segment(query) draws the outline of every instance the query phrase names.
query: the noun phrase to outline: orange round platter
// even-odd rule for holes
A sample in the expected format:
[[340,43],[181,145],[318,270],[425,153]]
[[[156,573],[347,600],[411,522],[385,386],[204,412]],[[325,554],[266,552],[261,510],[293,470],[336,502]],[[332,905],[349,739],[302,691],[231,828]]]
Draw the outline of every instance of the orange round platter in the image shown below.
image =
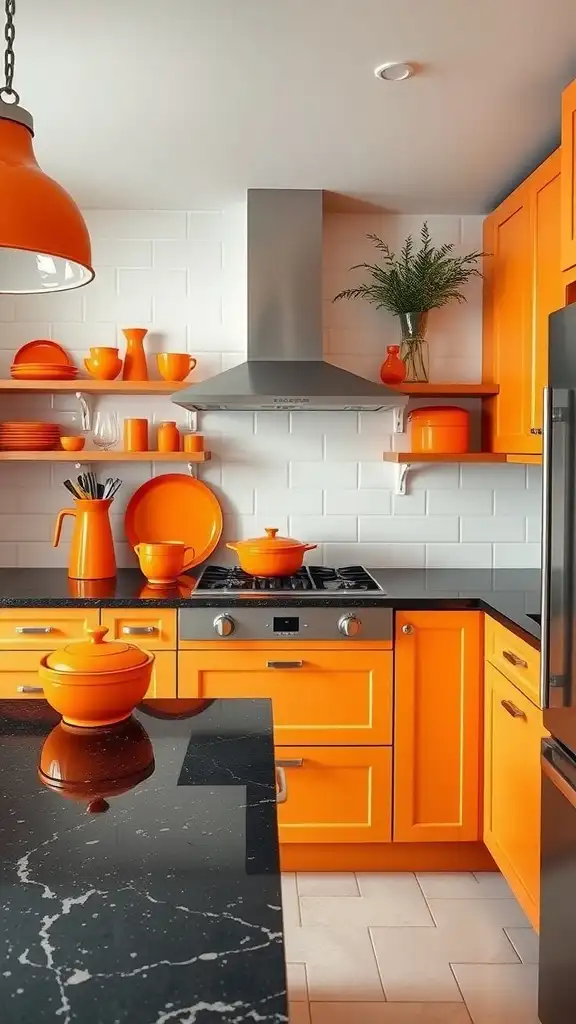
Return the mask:
[[194,557],[187,560],[183,567],[184,571],[206,560],[216,548],[222,534],[223,518],[221,507],[215,495],[206,485],[194,478],[183,474],[165,474],[146,481],[132,496],[126,509],[125,518],[125,532],[132,547],[139,543],[151,543],[167,541],[181,541],[194,549]]
[[17,365],[29,363],[48,363],[69,366],[73,365],[72,361],[64,349],[58,343],[51,340],[43,339],[39,339],[27,343],[18,350],[14,358],[13,364]]

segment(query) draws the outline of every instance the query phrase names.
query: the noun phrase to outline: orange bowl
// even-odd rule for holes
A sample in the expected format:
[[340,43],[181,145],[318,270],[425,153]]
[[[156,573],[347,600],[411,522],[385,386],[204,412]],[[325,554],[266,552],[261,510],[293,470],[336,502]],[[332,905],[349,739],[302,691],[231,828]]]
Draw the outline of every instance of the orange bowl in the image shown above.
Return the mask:
[[79,451],[84,448],[86,441],[85,437],[77,436],[60,436],[60,444],[65,451]]
[[122,368],[123,363],[119,357],[117,348],[97,347],[90,349],[90,357],[84,360],[84,364],[87,371],[93,378],[103,380],[111,380],[116,378]]
[[107,672],[63,672],[49,668],[46,664],[47,654],[40,661],[39,674],[46,699],[51,706],[62,715],[65,722],[72,725],[91,727],[115,724],[127,718],[144,697],[148,689],[155,657],[149,653],[144,663],[133,668]]

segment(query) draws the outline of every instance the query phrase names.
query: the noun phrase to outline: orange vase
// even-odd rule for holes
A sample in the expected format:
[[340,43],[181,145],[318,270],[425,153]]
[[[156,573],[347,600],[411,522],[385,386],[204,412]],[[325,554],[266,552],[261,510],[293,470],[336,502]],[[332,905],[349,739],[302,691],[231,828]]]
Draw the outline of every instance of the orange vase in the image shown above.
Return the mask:
[[114,547],[108,511],[112,501],[101,499],[84,500],[75,499],[75,508],[67,508],[60,511],[57,516],[53,543],[54,547],[58,546],[64,517],[70,515],[74,517],[75,522],[70,551],[68,574],[72,579],[85,580],[107,579],[116,576],[116,567]]
[[148,330],[141,328],[127,328],[122,330],[126,340],[126,351],[124,360],[123,379],[129,381],[144,381],[148,380],[148,372],[145,352],[143,342]]
[[383,383],[393,385],[397,385],[403,382],[406,376],[406,366],[403,360],[399,356],[400,345],[391,345],[387,347],[387,358],[382,364],[380,370],[380,377]]

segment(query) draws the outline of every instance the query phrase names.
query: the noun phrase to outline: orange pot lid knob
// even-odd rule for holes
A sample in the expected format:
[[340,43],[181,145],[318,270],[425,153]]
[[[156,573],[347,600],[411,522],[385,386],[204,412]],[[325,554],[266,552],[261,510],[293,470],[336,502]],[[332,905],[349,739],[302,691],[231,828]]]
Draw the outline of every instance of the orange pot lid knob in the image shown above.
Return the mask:
[[80,673],[118,671],[143,666],[149,662],[151,656],[135,645],[119,641],[105,642],[104,638],[109,631],[107,627],[100,626],[86,630],[90,639],[72,643],[46,656],[46,666],[54,671]]

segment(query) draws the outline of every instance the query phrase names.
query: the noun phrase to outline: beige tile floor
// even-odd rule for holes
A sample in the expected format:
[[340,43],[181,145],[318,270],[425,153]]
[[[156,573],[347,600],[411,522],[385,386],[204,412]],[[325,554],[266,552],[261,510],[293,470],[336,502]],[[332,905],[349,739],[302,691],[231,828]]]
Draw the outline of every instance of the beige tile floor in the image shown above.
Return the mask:
[[420,874],[284,874],[282,877],[291,1024],[538,1024],[536,1003],[538,939],[501,875],[496,873]]

